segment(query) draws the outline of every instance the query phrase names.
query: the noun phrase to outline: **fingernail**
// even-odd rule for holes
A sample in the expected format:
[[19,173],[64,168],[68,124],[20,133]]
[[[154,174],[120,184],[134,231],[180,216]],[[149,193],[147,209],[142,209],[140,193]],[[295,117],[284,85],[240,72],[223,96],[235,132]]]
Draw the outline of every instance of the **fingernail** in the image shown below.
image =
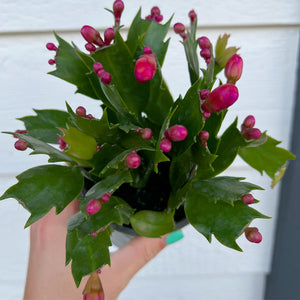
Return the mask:
[[173,232],[169,235],[167,236],[166,240],[166,244],[169,245],[174,243],[180,240],[184,237],[184,234],[180,231],[175,231]]

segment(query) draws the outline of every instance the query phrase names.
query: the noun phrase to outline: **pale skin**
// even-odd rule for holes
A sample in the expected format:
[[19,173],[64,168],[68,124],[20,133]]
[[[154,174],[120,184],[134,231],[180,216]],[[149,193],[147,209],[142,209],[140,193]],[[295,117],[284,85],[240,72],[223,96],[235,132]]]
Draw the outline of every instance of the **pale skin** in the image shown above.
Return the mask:
[[[74,201],[61,213],[56,216],[54,208],[44,217],[31,226],[30,237],[30,250],[27,277],[24,295],[24,300],[63,300],[67,299],[78,300],[83,300],[82,292],[89,276],[84,277],[78,289],[76,287],[71,273],[70,264],[65,267],[65,248],[66,226],[67,219],[76,212],[78,211],[78,204]],[[107,266],[102,268],[102,272],[100,276],[105,294],[105,300],[115,300],[137,272],[140,269],[159,253],[166,246],[165,237],[149,239],[151,238],[138,237],[136,238],[119,250],[111,255],[111,267]]]

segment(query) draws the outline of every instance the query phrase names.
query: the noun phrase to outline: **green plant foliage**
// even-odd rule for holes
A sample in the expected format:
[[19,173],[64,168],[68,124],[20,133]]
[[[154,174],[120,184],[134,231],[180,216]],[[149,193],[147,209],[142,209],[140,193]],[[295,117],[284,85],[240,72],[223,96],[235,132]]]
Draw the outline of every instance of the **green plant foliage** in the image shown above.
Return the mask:
[[58,142],[58,135],[61,131],[56,127],[64,127],[69,120],[69,114],[66,112],[58,110],[34,110],[37,115],[35,116],[28,116],[18,119],[24,122],[25,127],[27,130],[29,135],[41,141],[48,143],[57,144]]
[[243,147],[239,149],[239,153],[240,157],[252,167],[257,170],[262,174],[264,170],[268,176],[275,181],[276,174],[280,169],[281,167],[285,165],[287,161],[295,159],[295,156],[287,150],[276,146],[281,143],[269,136],[267,137],[267,141],[263,144],[256,147]]
[[224,245],[239,251],[242,251],[235,241],[243,232],[245,227],[255,218],[267,218],[267,217],[240,201],[238,200],[243,194],[255,189],[261,189],[260,187],[247,183],[238,182],[242,178],[222,177],[204,181],[193,181],[191,188],[187,191],[185,206],[185,212],[188,219],[192,226],[205,236],[210,243],[212,234]]
[[31,214],[25,226],[26,228],[44,216],[52,207],[56,207],[56,214],[60,213],[67,205],[79,195],[83,187],[83,178],[78,167],[70,167],[55,165],[45,165],[42,166],[31,168],[17,176],[19,182],[11,187],[1,196],[0,200],[8,198],[14,198],[28,210]]
[[173,214],[168,214],[164,212],[160,212],[144,210],[145,211],[140,211],[133,215],[130,219],[131,224],[134,230],[139,234],[146,237],[159,237],[174,230],[175,226],[173,218]]

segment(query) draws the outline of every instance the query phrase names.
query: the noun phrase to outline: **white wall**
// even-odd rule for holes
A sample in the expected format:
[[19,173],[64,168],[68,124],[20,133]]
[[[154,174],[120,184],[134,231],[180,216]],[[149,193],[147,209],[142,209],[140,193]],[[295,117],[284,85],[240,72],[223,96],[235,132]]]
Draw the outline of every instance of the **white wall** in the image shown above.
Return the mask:
[[[270,135],[283,141],[282,145],[287,147],[290,141],[291,125],[294,104],[295,82],[299,44],[300,12],[300,0],[270,0],[236,1],[232,0],[196,1],[165,0],[160,6],[166,21],[175,11],[173,23],[180,21],[188,24],[187,12],[193,7],[198,13],[199,25],[199,35],[207,35],[214,43],[219,33],[231,33],[230,45],[242,45],[240,52],[244,60],[244,73],[238,84],[240,95],[239,101],[234,105],[227,119],[228,125],[238,113],[240,121],[249,113],[254,114],[257,120],[257,126],[263,130],[267,129]],[[58,1],[16,0],[0,0],[0,131],[22,128],[21,122],[14,119],[32,113],[32,108],[53,108],[64,109],[65,99],[74,107],[80,104],[87,106],[90,110],[96,110],[98,103],[79,95],[74,95],[75,88],[67,83],[45,74],[53,68],[46,63],[51,56],[51,52],[45,50],[45,42],[54,41],[52,30],[56,31],[69,41],[73,40],[82,48],[84,43],[79,33],[80,26],[88,24],[101,29],[112,25],[112,17],[102,9],[111,6],[113,1],[79,0]],[[191,227],[184,228],[185,238],[177,244],[170,246],[136,276],[120,298],[121,300],[150,299],[187,299],[192,300],[221,299],[258,300],[263,298],[265,276],[270,269],[279,188],[270,189],[270,180],[249,169],[242,161],[238,160],[231,169],[230,174],[234,176],[245,176],[249,180],[266,188],[266,192],[255,192],[255,196],[262,201],[256,206],[264,213],[273,217],[273,220],[260,220],[253,223],[260,228],[264,238],[262,243],[258,245],[251,244],[242,237],[238,241],[245,252],[239,253],[219,245],[215,240],[210,244]],[[25,280],[28,250],[28,230],[22,230],[28,216],[15,200],[10,199],[0,202],[0,298],[12,300],[21,299]],[[12,184],[16,182],[15,176],[29,167],[46,163],[46,157],[32,156],[13,150],[14,139],[1,133],[0,138],[0,195]],[[183,94],[188,86],[188,77],[183,50],[176,36],[171,32],[172,40],[163,71],[172,93],[176,95]],[[125,1],[126,8],[123,23],[128,26],[138,7],[143,4],[143,15],[147,16],[152,6],[159,2],[151,0],[143,1]]]

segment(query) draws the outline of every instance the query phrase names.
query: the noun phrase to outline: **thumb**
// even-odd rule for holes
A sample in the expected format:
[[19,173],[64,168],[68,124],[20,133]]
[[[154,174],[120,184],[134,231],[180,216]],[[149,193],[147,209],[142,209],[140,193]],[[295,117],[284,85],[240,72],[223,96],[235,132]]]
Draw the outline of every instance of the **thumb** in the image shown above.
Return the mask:
[[[129,282],[134,275],[145,265],[152,259],[163,249],[168,245],[177,241],[181,239],[183,235],[181,231],[176,231],[168,235],[166,235],[161,238],[153,238],[137,237],[135,238],[123,247],[116,252],[111,255],[111,267],[107,266],[103,268],[102,279],[104,289],[113,282],[115,283],[114,290],[118,289],[120,293]],[[118,278],[118,284],[114,279]]]

